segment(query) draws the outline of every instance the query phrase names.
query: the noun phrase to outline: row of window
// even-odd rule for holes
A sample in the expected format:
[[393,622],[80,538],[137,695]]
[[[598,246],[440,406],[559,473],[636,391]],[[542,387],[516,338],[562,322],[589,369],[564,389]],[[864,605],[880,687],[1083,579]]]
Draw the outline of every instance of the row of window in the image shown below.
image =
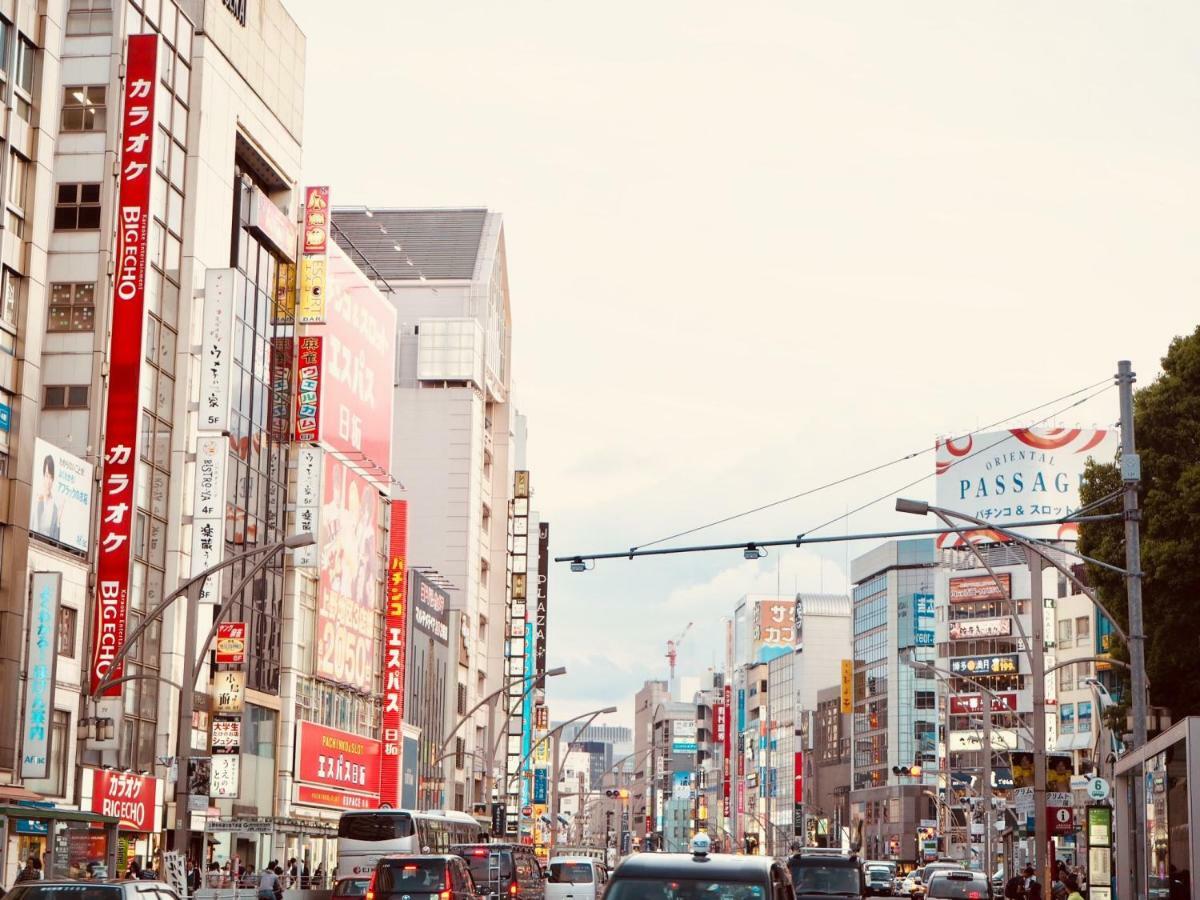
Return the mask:
[[1068,618],[1059,620],[1057,624],[1057,645],[1061,648],[1070,647],[1073,640],[1078,640],[1079,645],[1085,645],[1091,636],[1091,620],[1089,616],[1080,616],[1073,620]]
[[[1059,707],[1059,733],[1073,733],[1077,731],[1081,733],[1091,732],[1093,704],[1089,700],[1075,704],[1064,704]],[[1078,713],[1078,725],[1076,725],[1076,713]]]

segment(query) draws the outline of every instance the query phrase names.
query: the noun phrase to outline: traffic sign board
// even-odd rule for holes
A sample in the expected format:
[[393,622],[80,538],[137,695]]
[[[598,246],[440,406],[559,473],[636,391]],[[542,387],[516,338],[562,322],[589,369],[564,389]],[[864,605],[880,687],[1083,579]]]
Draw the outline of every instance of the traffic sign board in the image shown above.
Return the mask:
[[1088,797],[1095,802],[1101,802],[1107,799],[1110,793],[1110,787],[1107,781],[1099,776],[1089,781],[1087,787]]

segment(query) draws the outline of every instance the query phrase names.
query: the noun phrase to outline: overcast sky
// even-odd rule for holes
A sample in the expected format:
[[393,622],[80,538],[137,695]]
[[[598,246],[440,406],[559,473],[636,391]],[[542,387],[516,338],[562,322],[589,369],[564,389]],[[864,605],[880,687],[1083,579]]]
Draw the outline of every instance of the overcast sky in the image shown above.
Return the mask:
[[[689,2],[443,2],[284,0],[309,39],[304,179],[331,185],[334,203],[382,206],[486,205],[504,213],[513,311],[516,401],[528,416],[534,504],[550,522],[554,554],[626,549],[930,446],[937,435],[971,430],[1102,380],[1126,357],[1146,381],[1173,336],[1196,327],[1200,196],[1200,6],[1190,2],[924,3]],[[646,678],[666,677],[665,641],[696,621],[679,654],[682,673],[697,674],[719,658],[721,617],[748,591],[846,590],[848,560],[870,544],[787,551],[750,564],[737,552],[602,563],[582,576],[556,565],[550,578],[548,663],[569,666],[548,697],[554,719],[615,702],[628,720],[634,692]],[[928,474],[905,494],[932,497],[932,453],[874,475],[690,537],[705,542],[793,536]],[[837,533],[915,527],[886,501],[825,529]],[[1064,424],[1111,424],[1118,416],[1114,390],[1060,416]]]

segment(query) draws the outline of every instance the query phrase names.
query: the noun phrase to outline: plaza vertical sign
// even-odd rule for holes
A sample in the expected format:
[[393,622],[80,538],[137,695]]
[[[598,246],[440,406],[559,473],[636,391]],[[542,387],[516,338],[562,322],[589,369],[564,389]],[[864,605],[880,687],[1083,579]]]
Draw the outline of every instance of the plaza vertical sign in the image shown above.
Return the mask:
[[535,644],[535,675],[539,678],[544,676],[546,669],[546,657],[549,545],[549,523],[539,521],[538,530],[538,576],[536,592]]
[[403,805],[401,799],[403,776],[403,736],[405,661],[406,654],[407,552],[407,500],[393,500],[390,507],[389,548],[384,629],[383,703],[382,720],[382,750],[379,791],[381,803],[397,808]]
[[[158,35],[141,33],[127,38],[117,200],[118,218],[108,379],[102,459],[101,509],[97,545],[97,569],[92,651],[89,670],[90,690],[94,695],[105,676],[115,679],[123,673],[123,664],[112,662],[125,637],[129,589],[135,476],[140,420],[140,378],[142,365],[150,191],[153,174]],[[108,685],[102,695],[119,698],[121,685]]]

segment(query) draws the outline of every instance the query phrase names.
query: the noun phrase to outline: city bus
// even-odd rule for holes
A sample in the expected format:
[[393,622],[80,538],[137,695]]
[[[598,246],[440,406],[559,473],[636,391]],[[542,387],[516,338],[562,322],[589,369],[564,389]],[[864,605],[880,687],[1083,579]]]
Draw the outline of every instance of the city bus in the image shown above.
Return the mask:
[[486,829],[473,817],[465,812],[450,810],[428,810],[379,809],[343,813],[339,821],[336,878],[366,878],[371,875],[380,857],[387,854],[448,853],[451,845],[473,843],[487,839]]

